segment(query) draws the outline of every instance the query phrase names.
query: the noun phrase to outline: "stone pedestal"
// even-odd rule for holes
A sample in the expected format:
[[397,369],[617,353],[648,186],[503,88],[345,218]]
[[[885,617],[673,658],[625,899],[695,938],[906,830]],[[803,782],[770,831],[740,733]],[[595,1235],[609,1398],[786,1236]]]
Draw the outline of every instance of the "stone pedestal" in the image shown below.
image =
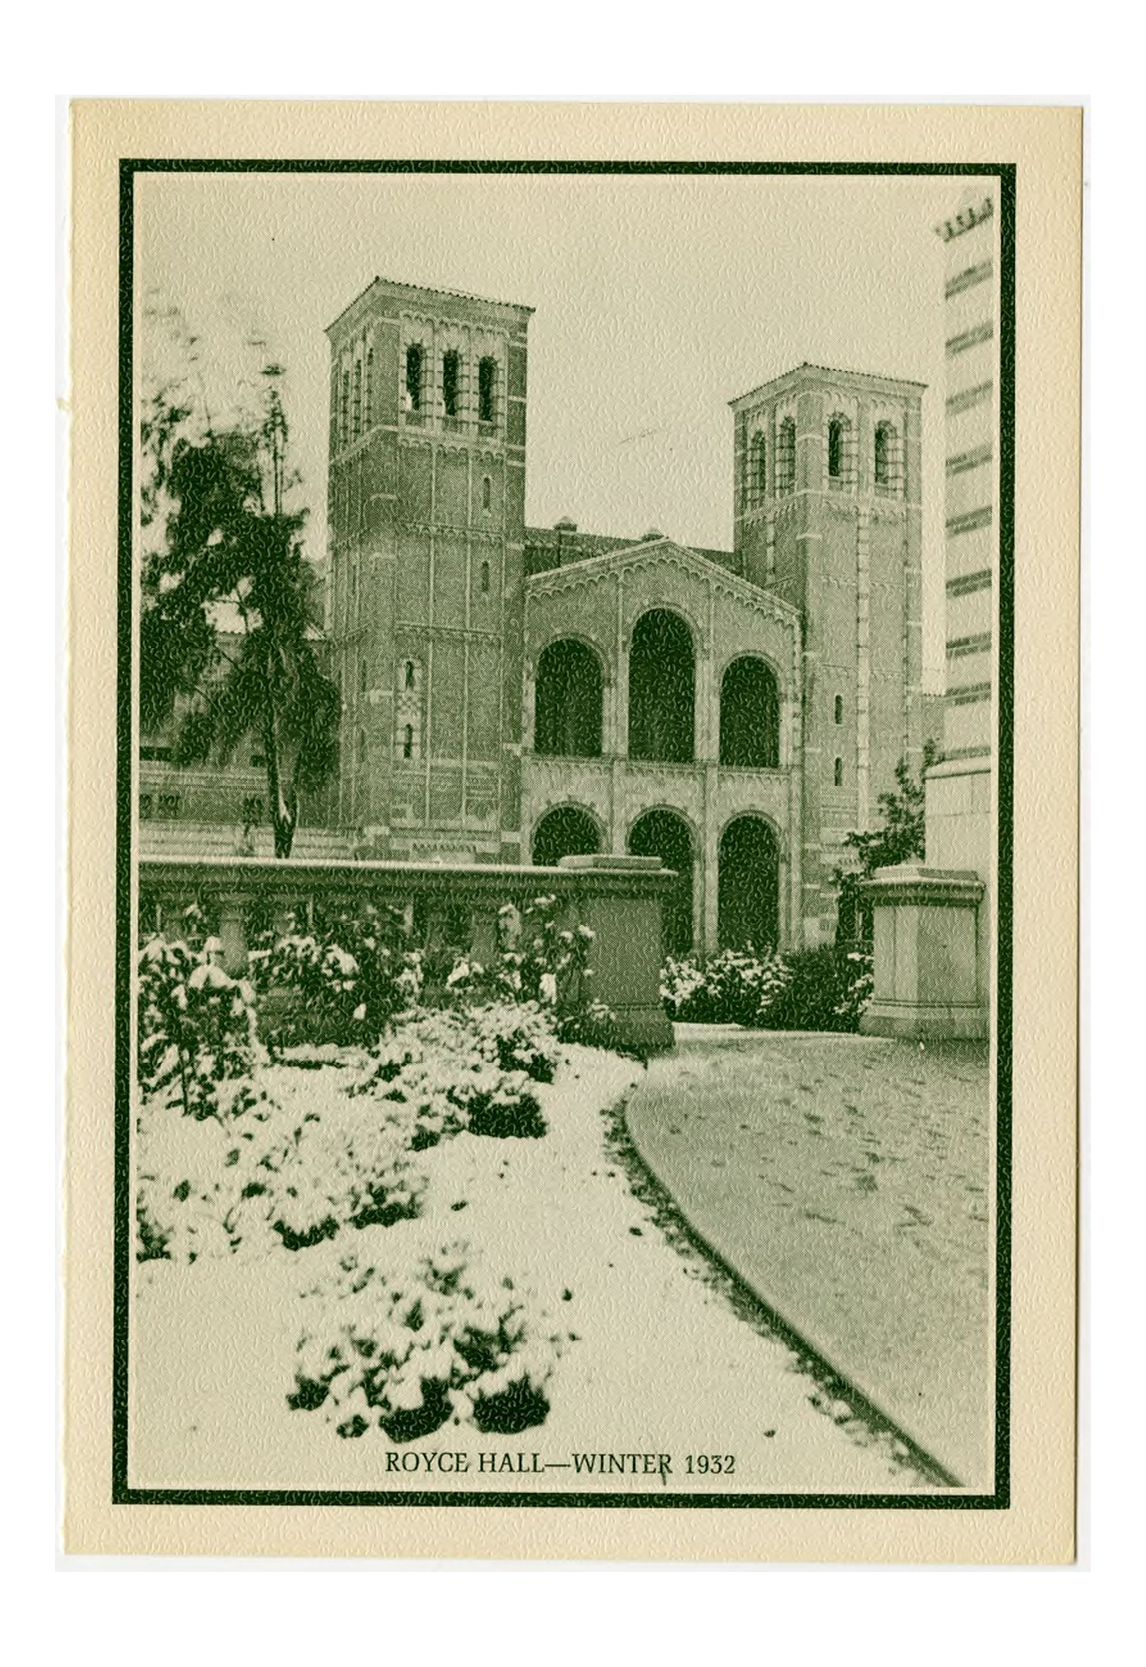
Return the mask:
[[939,870],[918,863],[878,869],[863,889],[874,916],[873,972],[875,984],[873,998],[860,1023],[861,1030],[870,1034],[917,1038],[982,1038],[988,1035],[989,1018],[987,986],[983,975],[984,883],[972,870]]
[[[659,994],[663,947],[663,916],[665,889],[651,890],[664,872],[657,857],[587,855],[562,858],[559,867],[583,876],[590,882],[569,895],[572,914],[595,933],[589,959],[593,972],[591,997],[612,1012],[617,1034],[628,1048],[644,1056],[673,1048],[673,1029]],[[591,882],[600,875],[612,876],[612,889],[605,893]],[[624,876],[632,876],[638,884],[625,887]]]

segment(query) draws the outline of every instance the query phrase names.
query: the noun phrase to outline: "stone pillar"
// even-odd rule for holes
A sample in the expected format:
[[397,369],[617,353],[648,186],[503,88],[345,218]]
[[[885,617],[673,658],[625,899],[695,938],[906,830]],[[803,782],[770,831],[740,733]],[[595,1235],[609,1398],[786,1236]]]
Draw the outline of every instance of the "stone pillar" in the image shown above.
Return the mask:
[[[589,959],[593,974],[590,996],[611,1010],[621,1044],[644,1056],[673,1047],[673,1030],[659,993],[662,955],[664,903],[672,882],[656,857],[581,855],[563,858],[558,867],[583,873],[587,883],[571,897],[572,913],[595,933]],[[638,885],[625,885],[625,875],[641,876]],[[611,877],[607,886],[600,884],[604,870]]]
[[860,1030],[870,1034],[924,1039],[938,1037],[983,1038],[988,1035],[989,1015],[983,946],[985,885],[976,872],[940,870],[913,863],[878,869],[862,889],[874,916],[873,958],[875,985],[872,1001],[860,1020]]

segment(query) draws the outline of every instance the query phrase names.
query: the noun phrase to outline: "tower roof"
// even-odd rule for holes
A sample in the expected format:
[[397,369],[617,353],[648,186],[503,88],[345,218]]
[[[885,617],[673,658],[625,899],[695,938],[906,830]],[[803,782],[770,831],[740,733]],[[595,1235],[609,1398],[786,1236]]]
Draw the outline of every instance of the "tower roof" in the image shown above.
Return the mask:
[[757,403],[762,396],[785,392],[800,384],[823,385],[837,385],[842,381],[857,389],[880,394],[893,394],[917,396],[927,387],[925,383],[836,367],[828,367],[805,362],[727,402],[735,412]]
[[328,336],[347,326],[376,299],[383,296],[398,303],[424,308],[430,305],[469,318],[485,316],[489,321],[527,323],[535,309],[525,304],[501,301],[453,290],[439,289],[382,278],[376,275],[371,281],[325,329]]

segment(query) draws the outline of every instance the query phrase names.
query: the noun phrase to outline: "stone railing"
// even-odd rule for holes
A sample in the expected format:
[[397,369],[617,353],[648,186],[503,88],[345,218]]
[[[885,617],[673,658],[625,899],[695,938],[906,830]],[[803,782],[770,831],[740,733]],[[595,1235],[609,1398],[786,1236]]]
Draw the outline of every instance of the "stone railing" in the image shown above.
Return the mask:
[[183,910],[198,903],[222,943],[224,965],[235,974],[246,969],[249,938],[264,925],[313,920],[316,908],[323,913],[364,904],[406,910],[417,942],[448,944],[482,963],[495,957],[498,947],[498,910],[508,903],[522,910],[537,896],[556,896],[562,924],[588,926],[594,935],[590,956],[593,998],[611,1010],[619,1043],[643,1055],[672,1046],[672,1030],[659,995],[663,904],[675,877],[654,858],[604,855],[569,857],[553,868],[496,865],[221,857],[139,856],[139,930],[176,933]]

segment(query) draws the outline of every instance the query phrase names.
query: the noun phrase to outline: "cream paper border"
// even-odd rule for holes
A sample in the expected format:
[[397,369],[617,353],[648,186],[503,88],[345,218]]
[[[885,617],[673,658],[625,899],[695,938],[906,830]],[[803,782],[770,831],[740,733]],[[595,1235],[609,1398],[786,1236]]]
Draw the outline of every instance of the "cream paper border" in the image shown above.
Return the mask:
[[[1074,1543],[1076,1271],[1077,820],[1082,114],[1079,109],[992,106],[473,104],[80,101],[72,106],[72,420],[69,755],[70,831],[69,1032],[66,1201],[65,1551],[78,1554],[436,1557],[995,1563],[1070,1561]],[[670,1508],[113,1506],[111,1502],[112,1249],[118,364],[118,159],[156,156],[213,157],[717,160],[1017,163],[1013,1267],[1010,1509],[1003,1510]]]

